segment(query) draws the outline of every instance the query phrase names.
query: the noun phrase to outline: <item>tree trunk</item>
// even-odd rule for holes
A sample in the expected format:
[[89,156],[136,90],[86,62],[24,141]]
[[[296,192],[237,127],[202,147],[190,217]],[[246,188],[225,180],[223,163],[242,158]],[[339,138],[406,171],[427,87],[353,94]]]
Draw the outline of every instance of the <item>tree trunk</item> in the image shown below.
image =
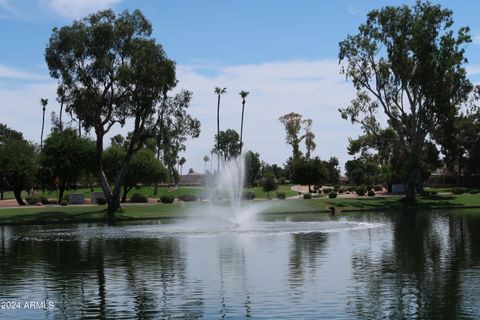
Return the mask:
[[0,190],[0,200],[4,200],[4,192],[3,188],[1,189]]
[[62,183],[59,187],[59,189],[58,202],[57,202],[59,205],[62,200],[64,195],[65,187],[65,183]]
[[127,197],[128,193],[132,188],[130,186],[130,188],[126,186],[123,187],[123,192],[121,202],[124,203],[127,201]]
[[220,99],[220,94],[218,94],[217,109],[217,137],[216,141],[217,149],[217,161],[218,159],[217,166],[217,172],[220,171],[220,155],[218,151],[219,151],[219,130],[220,132],[219,125],[219,117]]
[[242,108],[241,123],[240,140],[240,154],[242,154],[243,142],[243,125],[244,115],[244,111],[245,99],[243,99],[242,104]]
[[415,200],[416,196],[416,185],[418,180],[417,173],[418,172],[417,169],[415,169],[410,172],[409,177],[406,184],[405,197],[408,200]]
[[23,190],[14,189],[13,192],[16,200],[19,205],[24,206],[26,205],[21,196],[21,191]]
[[123,184],[123,182],[125,179],[128,168],[129,160],[128,155],[122,166],[120,171],[117,176],[114,187],[113,191],[111,191],[110,198],[107,202],[108,206],[107,211],[109,218],[113,218],[116,211],[117,211],[121,208],[120,203],[120,195]]
[[43,148],[43,138],[44,128],[45,112],[45,107],[43,107],[43,111],[42,124],[41,135],[41,139],[40,150],[44,149]]
[[459,188],[460,187],[462,186],[462,156],[460,153],[458,160],[458,180],[457,184]]
[[63,114],[63,99],[61,100],[60,111],[59,118],[60,126],[60,130],[63,131],[62,112]]

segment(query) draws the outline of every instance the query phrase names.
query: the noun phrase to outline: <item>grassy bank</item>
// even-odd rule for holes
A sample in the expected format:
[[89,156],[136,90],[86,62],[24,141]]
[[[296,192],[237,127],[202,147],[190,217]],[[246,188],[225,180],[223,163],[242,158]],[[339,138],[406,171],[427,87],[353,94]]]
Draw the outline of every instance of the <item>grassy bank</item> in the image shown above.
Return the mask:
[[[480,207],[480,195],[469,195],[444,195],[425,197],[418,197],[414,203],[404,201],[401,197],[388,197],[384,198],[378,197],[367,198],[335,199],[323,198],[307,200],[299,199],[289,200],[255,201],[252,203],[269,203],[270,205],[262,213],[317,212],[327,212],[328,206],[335,206],[341,212],[361,211],[435,209],[450,208],[465,208]],[[0,224],[56,223],[98,221],[106,221],[105,206],[69,206],[65,207],[53,206],[51,207],[33,207],[0,209]],[[173,204],[158,204],[124,205],[122,211],[115,216],[120,220],[137,219],[171,218],[194,214],[195,210],[209,204],[199,202],[189,203],[177,202]]]
[[[154,187],[144,187],[136,189],[132,189],[128,194],[128,197],[135,193],[139,193],[148,198],[155,198],[159,200],[160,196],[167,195],[178,197],[179,195],[190,194],[198,196],[205,192],[209,192],[207,188],[201,187],[194,187],[184,186],[172,191],[170,187],[159,187],[157,195],[154,195]],[[86,199],[91,197],[91,190],[88,188],[81,188],[83,189],[71,190],[65,190],[65,196],[73,193],[78,194],[83,194]],[[267,193],[263,191],[261,187],[247,188],[246,190],[255,192],[257,199],[267,199]],[[277,191],[285,193],[287,197],[299,194],[291,190],[291,185],[280,185]],[[50,199],[56,199],[57,195],[57,191],[48,191],[46,190],[44,194]],[[6,192],[4,196],[7,199],[14,199],[14,196],[12,192]],[[25,192],[22,192],[22,197],[25,198],[29,195]],[[270,197],[275,197],[275,192],[270,192]],[[101,188],[93,188],[93,191],[101,191]]]

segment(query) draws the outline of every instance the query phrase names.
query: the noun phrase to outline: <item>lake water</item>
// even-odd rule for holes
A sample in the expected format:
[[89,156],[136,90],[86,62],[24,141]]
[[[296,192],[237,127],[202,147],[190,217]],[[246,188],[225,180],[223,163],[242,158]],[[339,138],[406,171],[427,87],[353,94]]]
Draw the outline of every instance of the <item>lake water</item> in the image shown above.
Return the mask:
[[109,226],[94,224],[43,226],[0,226],[0,319],[81,319],[85,318],[108,319],[241,319],[249,317],[267,319],[314,319],[403,318],[433,319],[480,318],[480,211],[435,212],[414,213],[375,213],[347,214],[332,218],[324,214],[267,215],[245,226],[190,223],[186,221],[160,220]]

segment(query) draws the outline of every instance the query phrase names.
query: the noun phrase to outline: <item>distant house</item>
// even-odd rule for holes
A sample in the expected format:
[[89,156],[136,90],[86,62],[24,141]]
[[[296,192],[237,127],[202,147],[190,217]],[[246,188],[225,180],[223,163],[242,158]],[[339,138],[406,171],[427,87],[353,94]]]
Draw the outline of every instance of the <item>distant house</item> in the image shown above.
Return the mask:
[[339,183],[342,184],[348,184],[349,182],[349,178],[346,176],[340,176],[339,179]]
[[179,183],[179,185],[184,186],[201,186],[203,183],[204,174],[203,174],[196,172],[192,169],[190,169],[188,174],[180,176]]

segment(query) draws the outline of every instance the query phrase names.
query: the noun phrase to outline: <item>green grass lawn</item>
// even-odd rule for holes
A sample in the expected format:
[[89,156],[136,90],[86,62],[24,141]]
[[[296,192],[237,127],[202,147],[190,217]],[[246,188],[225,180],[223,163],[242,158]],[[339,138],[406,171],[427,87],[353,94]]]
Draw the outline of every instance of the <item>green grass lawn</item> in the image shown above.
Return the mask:
[[[135,193],[139,193],[149,198],[158,198],[163,195],[169,195],[177,197],[184,194],[191,194],[199,196],[203,193],[208,191],[203,187],[195,187],[183,186],[174,191],[170,191],[170,187],[159,187],[157,196],[154,195],[154,187],[144,187],[136,189],[137,188],[132,189],[128,194],[128,197]],[[69,194],[76,193],[83,194],[85,198],[90,198],[91,192],[90,188],[81,188],[83,189],[71,190],[65,190],[65,197]],[[263,191],[261,187],[247,188],[247,190],[255,192],[257,198],[262,199],[267,199],[267,193]],[[285,193],[287,197],[298,194],[290,189],[291,185],[280,185],[277,191]],[[46,189],[45,193],[48,198],[53,199],[57,197],[57,191],[47,191]],[[5,192],[5,199],[13,199],[14,197],[12,192]],[[27,197],[27,193],[23,192],[21,197],[26,198]],[[101,191],[101,188],[93,188],[94,191]],[[275,192],[270,192],[271,197],[275,197]]]
[[[307,200],[302,199],[280,200],[254,200],[254,203],[268,202],[272,205],[262,212],[268,214],[273,213],[328,212],[327,207],[334,206],[341,211],[398,210],[431,209],[480,207],[480,195],[443,195],[424,197],[418,197],[414,203],[404,201],[402,197],[388,197],[356,198],[346,199],[338,198],[334,199],[322,198]],[[62,207],[57,206],[53,207],[37,207],[0,209],[0,224],[51,223],[100,221],[106,221],[105,206],[72,206]],[[210,205],[204,202],[193,202],[189,203],[177,202],[173,204],[158,204],[124,205],[122,211],[115,216],[120,220],[131,219],[166,218],[172,218],[195,214],[195,208]],[[221,205],[229,205],[225,201]]]
[[[291,189],[291,185],[279,185],[277,191],[270,192],[270,196],[271,198],[275,198],[276,196],[276,192],[281,192],[285,193],[286,197],[288,197],[298,195],[298,192],[292,191]],[[257,200],[258,199],[267,199],[267,192],[263,191],[262,187],[255,187],[253,188],[248,188],[245,190],[250,191],[255,192]]]

